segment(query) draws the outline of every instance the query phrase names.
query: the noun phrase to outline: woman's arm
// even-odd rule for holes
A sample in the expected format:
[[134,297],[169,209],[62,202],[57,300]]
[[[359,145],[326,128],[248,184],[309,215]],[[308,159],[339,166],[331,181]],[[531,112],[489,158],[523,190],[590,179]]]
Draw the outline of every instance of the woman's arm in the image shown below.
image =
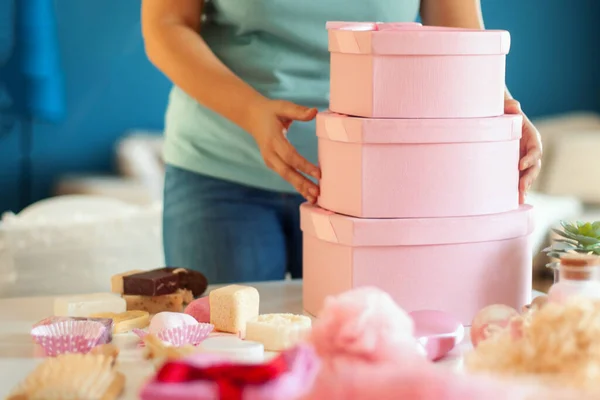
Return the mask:
[[251,135],[257,143],[266,165],[292,184],[301,194],[311,202],[315,202],[319,192],[318,186],[303,176],[299,171],[318,179],[320,178],[320,171],[299,154],[284,136],[286,130],[293,121],[308,121],[315,118],[317,111],[285,101],[267,99],[238,77],[217,58],[200,35],[201,19],[204,0],[142,0],[142,29],[147,55],[151,62],[175,84],[201,104],[238,125]]
[[[425,25],[442,26],[472,29],[484,29],[480,0],[421,0],[421,17]],[[541,167],[542,145],[539,133],[527,116],[522,113],[519,103],[512,96],[509,91],[505,88],[505,114],[523,114],[524,121],[523,126],[523,133],[521,141],[521,157],[519,165],[521,176],[519,184],[520,196],[520,203],[524,202],[526,193],[538,175]]]
[[247,114],[250,105],[260,100],[260,94],[230,71],[213,53],[198,33],[200,28],[204,0],[179,0],[175,1],[155,0],[142,0],[142,29],[147,55],[151,62],[179,87],[203,105],[230,120],[245,129],[249,131]]
[[481,10],[480,0],[421,0],[421,5],[420,14],[424,25],[441,26],[474,29],[484,29],[484,25]]

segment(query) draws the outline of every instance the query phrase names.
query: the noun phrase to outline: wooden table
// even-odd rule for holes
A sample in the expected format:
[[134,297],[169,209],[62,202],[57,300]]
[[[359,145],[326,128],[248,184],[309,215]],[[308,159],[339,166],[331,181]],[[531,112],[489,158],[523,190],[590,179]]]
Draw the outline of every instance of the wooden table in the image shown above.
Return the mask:
[[[53,297],[24,297],[24,298],[0,299],[0,398],[4,398],[18,382],[24,379],[43,358],[38,353],[30,335],[30,331],[33,324],[44,318],[53,315]],[[127,377],[126,391],[122,399],[127,400],[138,399],[137,394],[144,380],[154,372],[152,365],[142,358],[142,350],[137,347],[138,337],[132,334],[115,335],[113,343],[117,344],[121,349],[121,353],[119,357],[119,368]],[[300,281],[287,281],[252,284],[259,290],[261,297],[261,313],[284,312],[302,314],[302,287]],[[458,369],[462,368],[463,354],[471,348],[467,331],[466,339],[443,360],[438,363],[449,368]]]

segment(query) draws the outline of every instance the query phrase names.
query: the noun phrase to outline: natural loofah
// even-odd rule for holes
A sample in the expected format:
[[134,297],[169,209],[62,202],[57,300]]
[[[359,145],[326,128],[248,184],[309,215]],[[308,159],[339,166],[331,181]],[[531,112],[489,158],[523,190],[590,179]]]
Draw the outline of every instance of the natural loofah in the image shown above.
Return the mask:
[[489,339],[480,343],[476,350],[466,357],[466,365],[469,370],[491,372],[509,375],[534,375],[541,379],[576,387],[600,389],[600,302],[581,298],[575,298],[565,304],[548,303],[534,312],[526,313],[520,323],[514,323],[506,329]]

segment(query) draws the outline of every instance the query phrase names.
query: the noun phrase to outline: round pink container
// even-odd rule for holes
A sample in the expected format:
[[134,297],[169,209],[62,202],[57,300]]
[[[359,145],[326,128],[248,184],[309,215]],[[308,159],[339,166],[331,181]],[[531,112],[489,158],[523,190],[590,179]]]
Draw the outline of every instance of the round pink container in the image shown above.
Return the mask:
[[403,23],[391,24],[331,22],[327,24],[331,57],[330,109],[338,113],[365,117],[388,118],[457,118],[497,116],[503,114],[505,79],[505,59],[510,47],[510,35],[507,31],[480,30],[434,27],[425,27],[417,23]]
[[519,141],[521,134],[522,116],[508,115],[490,118],[448,119],[374,119],[350,117],[326,112],[317,116],[318,153],[322,176],[320,183],[321,192],[318,202],[319,206],[336,213],[365,218],[412,218],[462,216],[499,213],[518,209],[518,181]]
[[531,268],[532,252],[529,240],[533,227],[531,206],[525,205],[506,213],[468,217],[389,219],[362,219],[336,214],[315,206],[305,204],[300,207],[303,236],[303,304],[306,312],[317,317],[326,298],[360,286],[373,286],[388,292],[404,311],[431,310],[443,311],[457,318],[463,325],[469,325],[480,309],[492,304],[502,304],[518,309],[531,301]]

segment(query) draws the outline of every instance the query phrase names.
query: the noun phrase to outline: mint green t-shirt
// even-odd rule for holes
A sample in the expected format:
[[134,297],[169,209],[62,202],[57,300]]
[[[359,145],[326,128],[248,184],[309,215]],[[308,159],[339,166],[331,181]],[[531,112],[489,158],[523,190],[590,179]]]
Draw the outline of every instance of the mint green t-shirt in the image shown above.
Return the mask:
[[[327,21],[357,21],[408,22],[416,20],[420,0],[210,0],[206,6],[207,18],[202,27],[202,36],[219,59],[242,79],[268,98],[286,100],[322,110],[329,106],[329,63],[328,38],[325,26]],[[170,95],[166,119],[165,161],[169,164],[198,173],[273,191],[294,192],[293,187],[266,167],[256,144],[250,135],[233,123],[202,106],[178,87],[174,87]],[[317,141],[314,122],[292,122],[288,135],[289,140],[303,156],[313,163],[317,164]]]

